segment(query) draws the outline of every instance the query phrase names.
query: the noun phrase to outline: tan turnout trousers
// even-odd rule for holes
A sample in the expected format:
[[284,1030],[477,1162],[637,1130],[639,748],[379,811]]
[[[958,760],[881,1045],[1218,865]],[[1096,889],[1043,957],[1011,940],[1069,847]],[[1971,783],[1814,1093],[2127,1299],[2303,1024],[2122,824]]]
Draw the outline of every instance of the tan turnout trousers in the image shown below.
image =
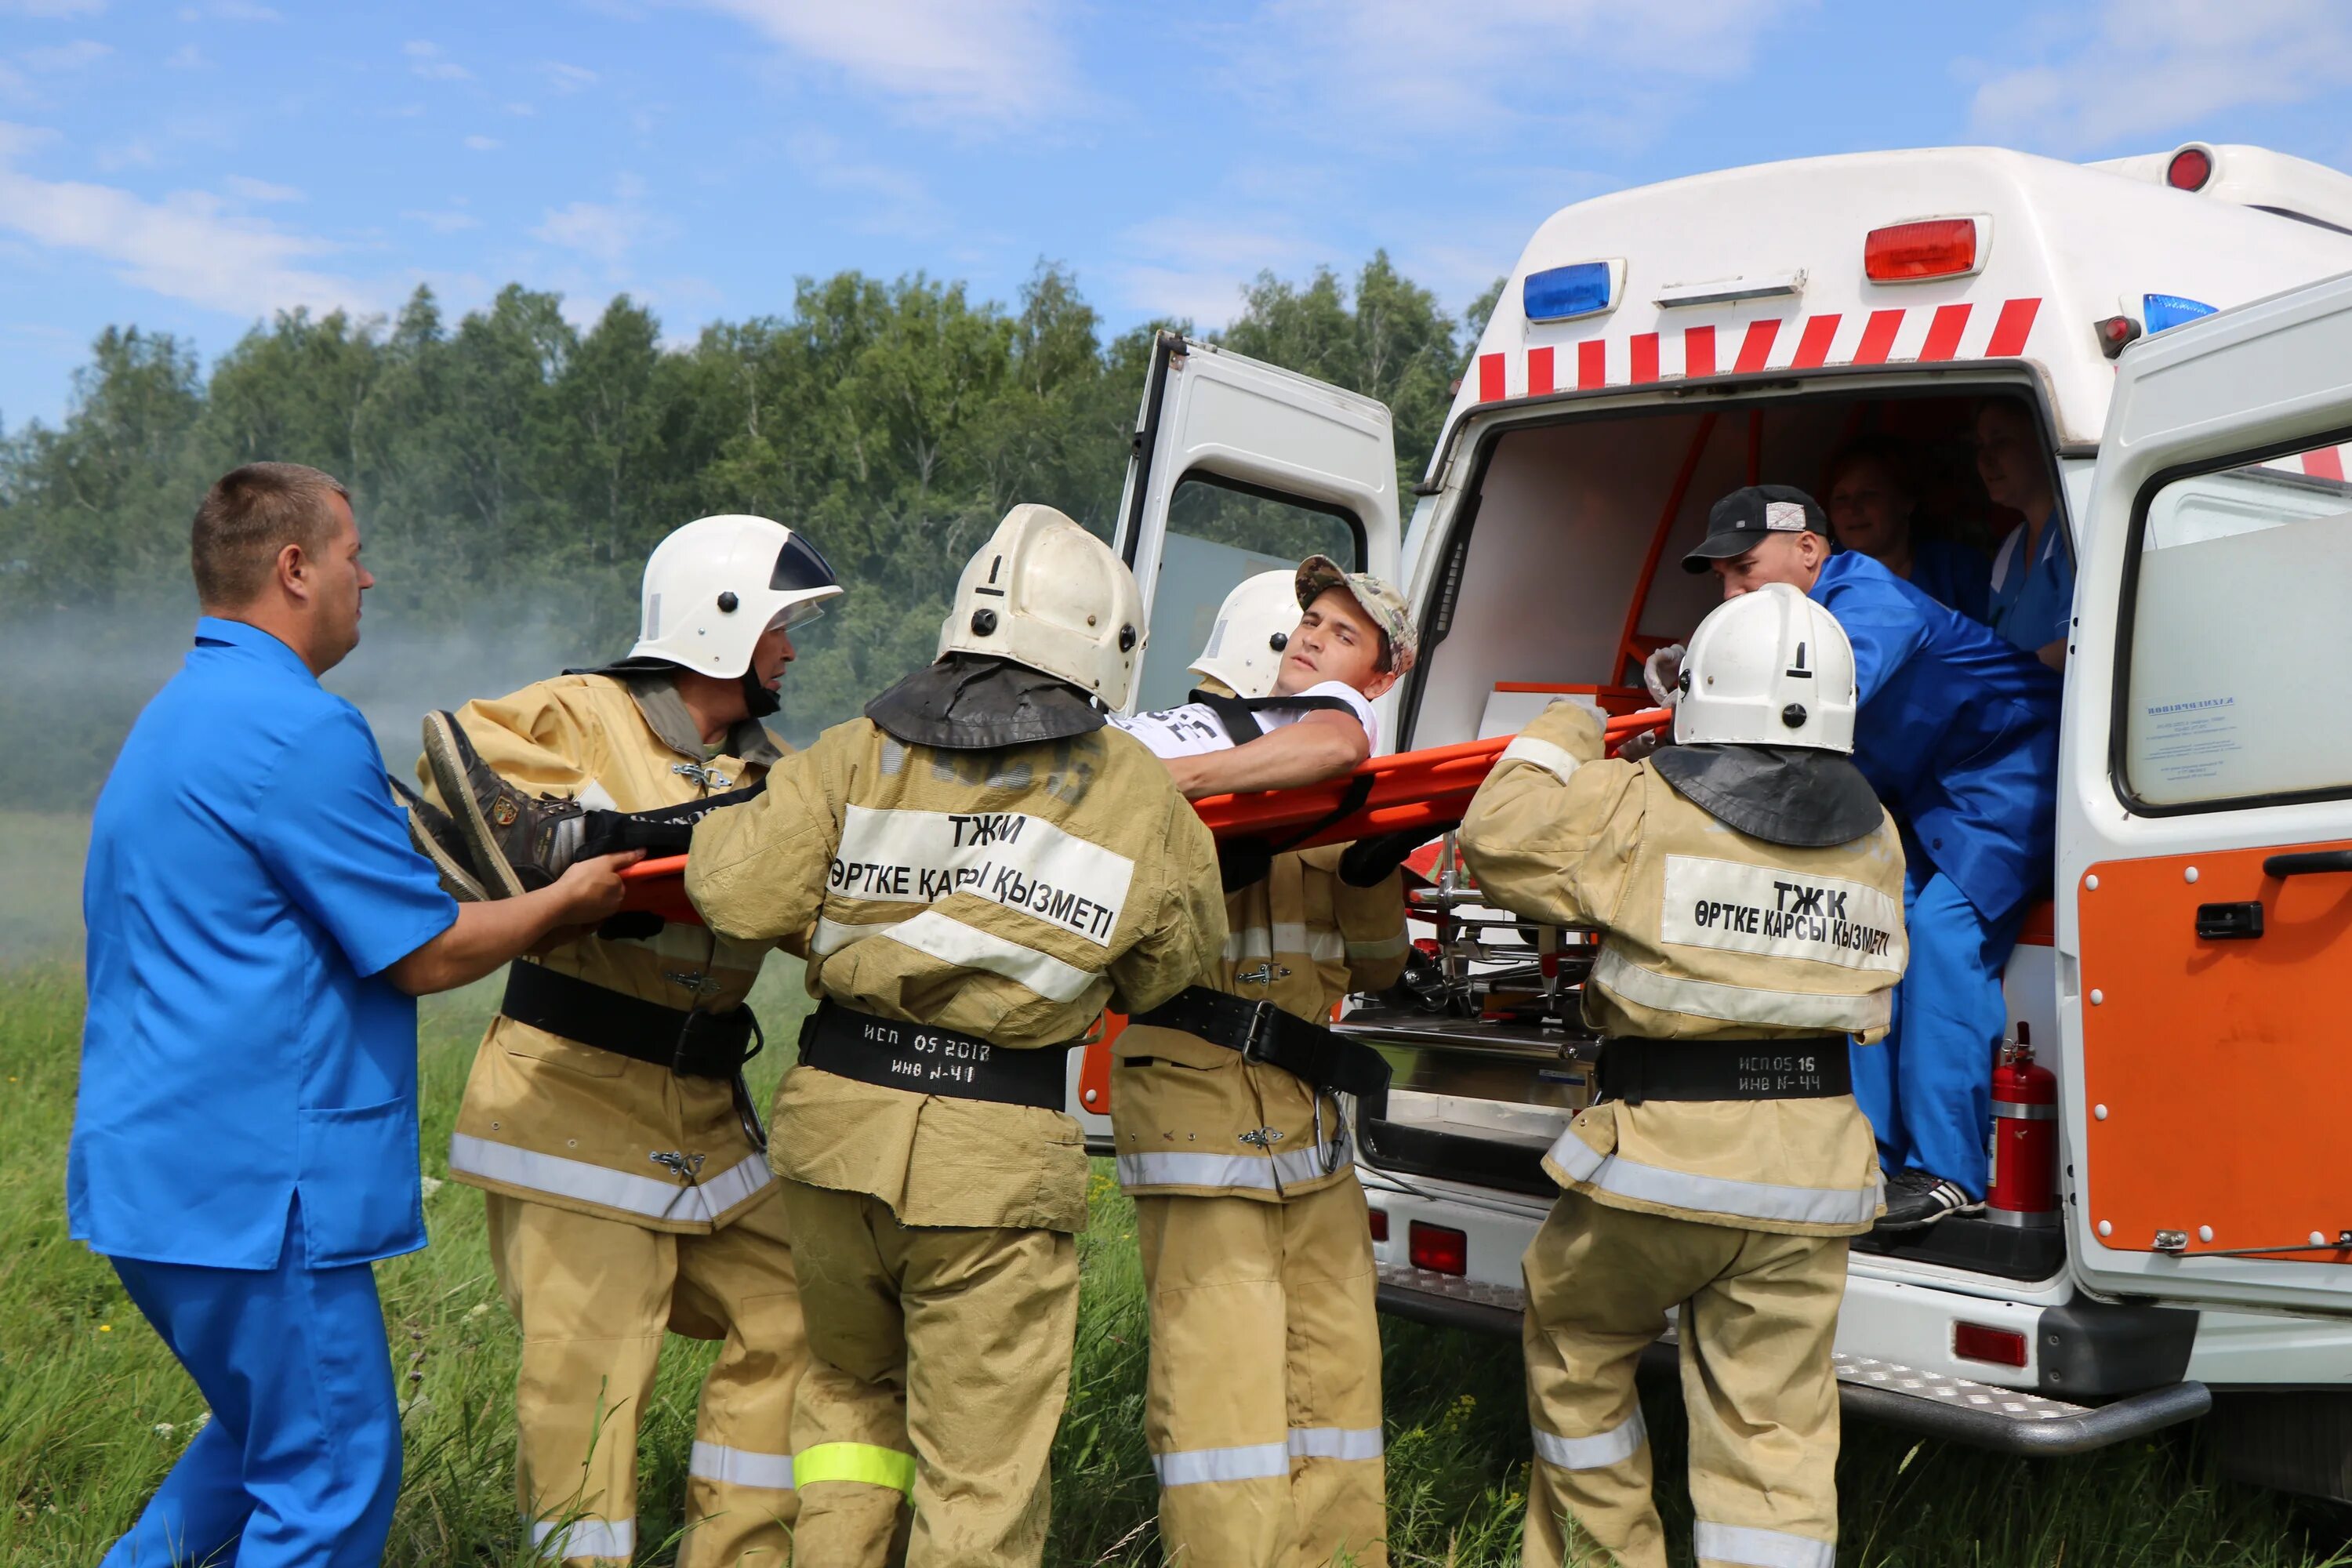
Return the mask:
[[1045,1228],[905,1226],[878,1197],[786,1181],[781,1184],[793,1232],[814,1356],[794,1405],[793,1447],[807,1511],[795,1542],[800,1563],[844,1568],[888,1562],[902,1524],[901,1498],[913,1503],[908,1562],[986,1568],[1038,1563],[1049,1521],[1048,1457],[1066,1401],[1076,1323],[1079,1274],[1074,1237]]
[[1380,1343],[1366,1203],[1360,1184],[1351,1179],[1275,1205],[1241,1196],[1139,1196],[1135,1200],[1152,1342],[1145,1428],[1160,1487],[1160,1525],[1167,1560],[1184,1568],[1331,1563],[1336,1557],[1365,1568],[1385,1562]]
[[629,1561],[639,1543],[635,1529],[638,1431],[667,1333],[725,1342],[703,1385],[689,1466],[680,1568],[782,1568],[796,1506],[789,1434],[794,1384],[804,1359],[792,1251],[785,1242],[782,1194],[771,1188],[731,1226],[706,1234],[676,1234],[492,1193],[486,1194],[492,1264],[523,1337],[517,1400],[525,1423],[517,1489],[533,1543],[551,1558]]

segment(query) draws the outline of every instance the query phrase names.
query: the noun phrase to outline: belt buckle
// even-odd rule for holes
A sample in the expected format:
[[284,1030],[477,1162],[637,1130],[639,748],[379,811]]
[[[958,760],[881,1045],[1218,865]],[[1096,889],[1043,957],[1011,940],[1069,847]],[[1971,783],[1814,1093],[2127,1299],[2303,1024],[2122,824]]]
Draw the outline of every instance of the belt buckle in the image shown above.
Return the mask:
[[1275,1010],[1272,1001],[1262,999],[1251,1005],[1252,1010],[1250,1019],[1244,1033],[1240,1053],[1244,1060],[1266,1062],[1262,1047],[1271,1037],[1273,1030],[1270,1026]]

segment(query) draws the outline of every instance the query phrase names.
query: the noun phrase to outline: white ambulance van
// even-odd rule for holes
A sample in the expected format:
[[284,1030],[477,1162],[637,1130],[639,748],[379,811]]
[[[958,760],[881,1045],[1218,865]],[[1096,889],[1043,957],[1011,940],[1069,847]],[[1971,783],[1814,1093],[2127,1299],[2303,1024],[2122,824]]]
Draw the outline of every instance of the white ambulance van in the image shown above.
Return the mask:
[[[2012,1021],[2057,1076],[2059,1210],[1953,1218],[1915,1235],[1858,1239],[1837,1347],[1852,1412],[2014,1452],[2075,1452],[2212,1412],[2225,1464],[2247,1479],[2352,1501],[2352,178],[2254,147],[2201,145],[2087,167],[1985,148],[1819,158],[1711,174],[1580,202],[1542,225],[1510,273],[1402,527],[1389,412],[1372,401],[1171,335],[1159,342],[1136,437],[1118,541],[1150,606],[1139,707],[1181,700],[1219,599],[1241,576],[1321,550],[1404,583],[1423,632],[1421,664],[1381,707],[1381,750],[1416,750],[1512,731],[1550,700],[1639,709],[1642,658],[1690,632],[1719,591],[1676,567],[1720,494],[1759,480],[1819,489],[1832,454],[1863,432],[1895,435],[1919,455],[1928,510],[1990,541],[1967,443],[1984,400],[2013,399],[2040,427],[2079,583],[2066,676],[2053,905],[2032,916],[2005,980]],[[1357,1129],[1388,1310],[1516,1333],[1522,1255],[1554,1193],[1537,1159],[1589,1096],[1592,1042],[1577,1019],[1575,986],[1591,950],[1580,933],[1533,931],[1444,870],[1418,903],[1426,974],[1419,996],[1356,999],[1342,1025],[1391,1057],[1391,1102]],[[1110,1088],[1097,1064],[1077,1095],[1097,1114]]]

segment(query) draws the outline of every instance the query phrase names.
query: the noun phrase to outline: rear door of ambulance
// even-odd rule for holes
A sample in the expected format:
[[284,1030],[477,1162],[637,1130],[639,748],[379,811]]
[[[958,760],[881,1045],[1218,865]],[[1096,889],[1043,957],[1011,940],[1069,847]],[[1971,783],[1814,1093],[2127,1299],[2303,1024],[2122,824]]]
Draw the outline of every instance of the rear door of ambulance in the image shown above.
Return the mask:
[[[1155,343],[1120,507],[1116,547],[1135,574],[1146,607],[1149,632],[1131,708],[1141,712],[1181,704],[1196,682],[1187,667],[1202,652],[1223,597],[1245,578],[1318,553],[1394,581],[1401,550],[1399,484],[1391,413],[1375,400],[1164,331]],[[1075,1056],[1070,1108],[1097,1148],[1109,1147],[1108,1040]],[[1394,696],[1377,707],[1384,736],[1393,734]]]
[[2059,806],[2060,990],[2072,1253],[2082,1283],[2098,1292],[2200,1305],[2351,1312],[2352,1306],[2352,275],[2160,332],[2124,353],[2093,488],[2067,688]]

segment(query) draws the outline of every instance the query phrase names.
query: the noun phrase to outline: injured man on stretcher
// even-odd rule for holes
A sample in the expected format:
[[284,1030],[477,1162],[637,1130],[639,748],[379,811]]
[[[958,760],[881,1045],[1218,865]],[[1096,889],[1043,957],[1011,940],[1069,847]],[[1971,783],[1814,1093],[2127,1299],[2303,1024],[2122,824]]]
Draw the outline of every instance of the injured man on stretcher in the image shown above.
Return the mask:
[[[1248,580],[1228,595],[1207,646],[1190,668],[1205,681],[1185,704],[1168,710],[1106,720],[1162,758],[1186,797],[1304,787],[1342,777],[1364,764],[1378,742],[1373,702],[1393,686],[1410,660],[1414,633],[1402,596],[1392,585],[1318,554],[1291,573],[1271,572]],[[662,857],[687,853],[695,824],[713,812],[745,803],[761,794],[765,781],[667,808],[635,813],[598,809],[567,798],[533,796],[496,777],[475,758],[457,758],[457,765],[497,792],[500,800],[475,816],[499,825],[493,835],[467,834],[420,802],[416,837],[455,860],[497,856],[501,865],[473,867],[492,896],[550,884],[573,861],[625,847]],[[1279,846],[1247,845],[1226,856],[1225,881],[1229,889],[1256,880]],[[1398,861],[1415,845],[1358,847]],[[444,725],[445,742],[470,749],[460,726]],[[654,919],[625,913],[619,921]]]

